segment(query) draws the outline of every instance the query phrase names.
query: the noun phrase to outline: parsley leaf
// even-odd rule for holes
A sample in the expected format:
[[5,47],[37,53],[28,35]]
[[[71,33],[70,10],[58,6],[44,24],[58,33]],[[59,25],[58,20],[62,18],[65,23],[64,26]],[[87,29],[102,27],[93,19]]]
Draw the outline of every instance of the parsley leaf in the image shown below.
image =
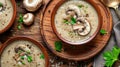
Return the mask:
[[78,5],[79,8],[81,8],[85,6],[81,4],[82,5]]
[[108,67],[112,67],[115,61],[117,61],[120,53],[120,48],[114,46],[111,51],[107,51],[103,53],[103,57],[105,61],[105,66]]
[[19,57],[23,60],[24,60],[24,56]]
[[0,1],[0,7],[4,6],[3,5]]
[[60,41],[56,41],[55,44],[55,50],[59,52],[63,51],[62,50],[62,42]]
[[69,23],[74,24],[76,23],[76,20],[73,16],[71,19],[71,22]]
[[26,64],[22,61],[20,62],[24,65]]
[[21,23],[23,23],[23,15],[21,14],[19,14],[19,18],[18,22]]
[[70,23],[66,20],[64,20],[64,23],[68,24]]
[[19,31],[21,29],[21,25],[19,25],[17,27]]
[[40,59],[44,59],[45,58],[43,53],[42,55],[41,53],[40,58]]
[[28,62],[32,62],[32,56],[27,56],[27,58]]
[[101,29],[100,32],[101,35],[107,34],[107,31],[103,29]]

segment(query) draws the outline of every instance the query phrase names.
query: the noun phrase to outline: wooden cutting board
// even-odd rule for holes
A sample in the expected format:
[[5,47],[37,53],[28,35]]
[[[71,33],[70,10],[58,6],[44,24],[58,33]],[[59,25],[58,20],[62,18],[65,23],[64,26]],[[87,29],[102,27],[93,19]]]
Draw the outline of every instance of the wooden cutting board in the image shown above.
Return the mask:
[[68,44],[64,43],[63,44],[62,52],[57,52],[55,49],[54,42],[56,41],[60,41],[59,37],[58,39],[57,37],[53,30],[51,26],[51,19],[52,13],[57,5],[62,0],[53,0],[46,9],[46,11],[44,13],[43,19],[41,24],[39,25],[42,26],[41,29],[41,33],[44,41],[47,45],[47,46],[53,53],[62,58],[66,58],[65,59],[78,61],[85,60],[93,57],[101,51],[106,45],[110,37],[112,28],[112,17],[108,8],[105,7],[100,1],[96,0],[92,0],[100,10],[102,16],[102,20],[103,19],[101,23],[102,23],[102,25],[101,29],[105,29],[108,33],[104,35],[100,35],[100,33],[98,33],[96,37],[91,42],[84,45],[76,46],[68,46]]

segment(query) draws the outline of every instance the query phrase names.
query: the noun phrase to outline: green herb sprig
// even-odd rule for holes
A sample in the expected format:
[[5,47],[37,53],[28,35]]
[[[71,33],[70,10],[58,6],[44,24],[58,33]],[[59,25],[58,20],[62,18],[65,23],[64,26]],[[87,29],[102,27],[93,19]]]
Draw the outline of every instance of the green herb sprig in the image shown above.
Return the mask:
[[0,7],[3,7],[3,5],[0,1]]
[[23,16],[24,15],[20,14],[19,15],[18,23],[19,23],[17,27],[19,31],[21,29],[21,25],[23,22]]
[[45,58],[43,53],[42,55],[41,53],[40,58],[40,59],[44,59]]
[[27,56],[27,58],[28,62],[32,62],[32,56]]
[[59,52],[63,51],[62,50],[62,42],[60,41],[56,41],[55,44],[55,50]]
[[101,29],[100,32],[101,35],[103,35],[107,34],[107,31],[103,29]]
[[71,21],[69,22],[68,20],[64,20],[64,23],[69,24],[69,23],[73,25],[76,23],[76,18],[72,17],[71,16]]
[[85,6],[81,4],[82,5],[78,5],[79,8],[81,8]]
[[117,61],[120,53],[120,48],[119,48],[115,46],[116,47],[113,47],[111,51],[107,51],[103,53],[103,55],[105,62],[105,66],[108,67],[112,67],[115,61]]

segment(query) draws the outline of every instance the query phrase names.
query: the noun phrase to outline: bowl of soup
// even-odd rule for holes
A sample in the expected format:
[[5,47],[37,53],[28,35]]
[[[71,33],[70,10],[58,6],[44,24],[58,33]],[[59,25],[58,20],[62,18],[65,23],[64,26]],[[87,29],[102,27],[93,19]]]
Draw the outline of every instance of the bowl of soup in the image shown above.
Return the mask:
[[41,44],[34,40],[30,38],[24,37],[14,37],[10,39],[4,43],[0,49],[0,67],[49,67],[49,59],[48,54],[46,50],[42,45],[43,44]]
[[56,5],[53,12],[52,13],[52,20],[51,22],[53,30],[59,39],[60,39],[64,42],[72,45],[79,45],[87,43],[91,41],[96,36],[100,29],[101,23],[101,16],[99,11],[101,11],[96,7],[96,3],[95,5],[91,0],[83,1],[85,0],[62,0],[64,1],[58,2],[60,3]]
[[15,0],[0,0],[0,34],[8,30],[12,25],[15,19],[16,15],[16,5]]

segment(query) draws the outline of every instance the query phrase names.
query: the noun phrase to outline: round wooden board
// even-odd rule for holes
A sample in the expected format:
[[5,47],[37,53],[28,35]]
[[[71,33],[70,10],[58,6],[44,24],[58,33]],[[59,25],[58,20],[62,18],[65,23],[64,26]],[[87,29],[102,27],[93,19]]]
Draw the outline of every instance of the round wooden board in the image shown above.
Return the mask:
[[62,52],[58,52],[55,50],[54,43],[56,41],[60,41],[59,37],[58,39],[57,37],[53,30],[51,26],[51,21],[52,11],[54,11],[55,7],[61,0],[53,0],[46,9],[45,14],[44,12],[43,20],[40,26],[42,26],[41,29],[41,33],[43,37],[44,42],[46,43],[48,47],[53,53],[62,58],[66,58],[65,59],[78,61],[85,60],[91,58],[101,51],[106,45],[110,37],[112,28],[112,17],[108,8],[105,7],[102,3],[97,0],[93,0],[93,2],[97,5],[100,10],[103,20],[102,21],[102,25],[101,29],[105,29],[108,33],[109,34],[102,35],[101,36],[99,32],[97,35],[91,42],[84,45],[76,46],[68,46],[68,44],[64,43],[63,42],[63,47]]

